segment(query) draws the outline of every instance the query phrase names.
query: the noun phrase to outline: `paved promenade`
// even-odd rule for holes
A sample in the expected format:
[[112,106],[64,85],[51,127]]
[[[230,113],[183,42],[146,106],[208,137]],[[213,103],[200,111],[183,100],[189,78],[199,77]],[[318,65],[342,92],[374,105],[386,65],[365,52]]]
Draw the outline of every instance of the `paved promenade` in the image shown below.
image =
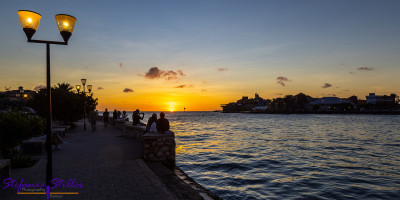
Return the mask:
[[[82,183],[84,188],[66,188],[62,189],[58,188],[50,190],[50,192],[77,192],[80,194],[54,194],[49,199],[94,199],[98,200],[105,199],[150,199],[159,200],[178,199],[160,180],[147,166],[140,157],[142,151],[141,144],[132,138],[121,137],[123,131],[115,129],[111,126],[104,128],[102,122],[97,124],[97,131],[92,133],[89,122],[85,133],[81,121],[76,128],[68,133],[63,139],[67,143],[59,145],[62,150],[55,150],[53,145],[53,178],[59,178],[65,180],[65,184],[71,179],[76,179],[75,184]],[[44,153],[38,163],[31,168],[15,169],[11,170],[11,177],[19,182],[23,179],[23,183],[32,184],[45,183],[46,152]],[[46,194],[23,194],[17,195],[16,188],[10,189],[0,189],[0,199],[46,199]],[[6,185],[1,182],[0,185],[2,188]]]

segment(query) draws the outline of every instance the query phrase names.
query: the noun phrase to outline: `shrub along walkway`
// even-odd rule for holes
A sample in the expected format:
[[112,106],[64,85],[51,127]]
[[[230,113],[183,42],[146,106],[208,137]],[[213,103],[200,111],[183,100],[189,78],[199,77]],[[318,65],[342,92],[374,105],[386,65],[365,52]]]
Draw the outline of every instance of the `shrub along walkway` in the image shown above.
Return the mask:
[[[83,128],[81,121],[75,129],[66,134],[63,140],[67,143],[59,145],[62,150],[55,150],[53,145],[53,178],[63,179],[66,187],[69,180],[75,179],[74,183],[69,185],[83,184],[83,188],[59,188],[51,189],[50,192],[77,192],[80,194],[53,194],[49,199],[94,199],[98,200],[105,199],[178,199],[160,180],[148,167],[140,157],[142,153],[141,143],[133,139],[122,137],[122,131],[115,129],[111,126],[104,128],[102,122],[97,124],[97,131],[91,132],[90,124],[86,122],[87,128],[86,133]],[[11,170],[11,178],[20,183],[23,178],[23,183],[30,184],[45,183],[46,153],[44,153],[36,165],[30,168],[18,169]],[[1,179],[0,187],[0,199],[46,199],[46,194],[21,194],[17,195],[17,189],[13,188],[1,189],[6,186]],[[20,192],[30,192],[21,190]]]

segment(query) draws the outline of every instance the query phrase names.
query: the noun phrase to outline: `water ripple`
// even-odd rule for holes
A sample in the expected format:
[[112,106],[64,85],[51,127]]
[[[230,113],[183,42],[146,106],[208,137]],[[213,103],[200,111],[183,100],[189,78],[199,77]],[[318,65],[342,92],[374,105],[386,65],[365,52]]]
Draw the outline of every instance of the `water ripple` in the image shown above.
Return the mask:
[[183,169],[188,175],[220,196],[225,199],[400,199],[400,116],[350,115],[272,115],[201,112],[177,112],[166,114],[176,134],[177,150],[177,165]]

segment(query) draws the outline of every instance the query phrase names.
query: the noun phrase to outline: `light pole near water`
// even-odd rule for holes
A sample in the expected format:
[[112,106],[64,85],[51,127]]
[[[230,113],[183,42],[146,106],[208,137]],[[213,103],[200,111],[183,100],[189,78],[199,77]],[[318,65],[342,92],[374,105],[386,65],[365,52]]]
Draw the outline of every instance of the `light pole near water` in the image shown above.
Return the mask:
[[[86,119],[86,93],[90,93],[92,89],[92,85],[87,85],[88,91],[88,92],[85,91],[86,79],[81,79],[81,82],[83,86],[83,93],[85,97],[84,98],[84,130],[86,130],[86,121],[85,123]],[[76,85],[76,88],[79,94],[81,87],[81,85]]]

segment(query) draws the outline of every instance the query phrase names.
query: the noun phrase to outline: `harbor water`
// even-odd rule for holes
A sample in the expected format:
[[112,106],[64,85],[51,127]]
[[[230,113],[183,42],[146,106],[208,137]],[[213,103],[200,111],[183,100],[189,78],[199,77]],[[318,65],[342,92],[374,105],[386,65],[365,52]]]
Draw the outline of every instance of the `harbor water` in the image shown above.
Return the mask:
[[[291,115],[245,114],[208,112],[173,112],[166,115],[176,136],[177,150],[177,165],[196,181],[224,199],[400,199],[400,116],[390,115],[307,115],[295,114]],[[152,113],[145,113],[148,118]]]

